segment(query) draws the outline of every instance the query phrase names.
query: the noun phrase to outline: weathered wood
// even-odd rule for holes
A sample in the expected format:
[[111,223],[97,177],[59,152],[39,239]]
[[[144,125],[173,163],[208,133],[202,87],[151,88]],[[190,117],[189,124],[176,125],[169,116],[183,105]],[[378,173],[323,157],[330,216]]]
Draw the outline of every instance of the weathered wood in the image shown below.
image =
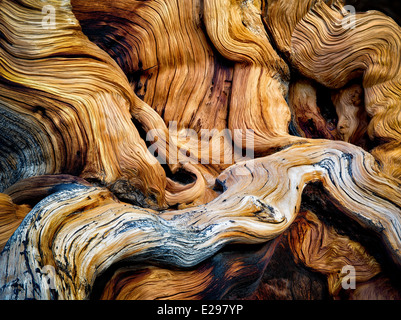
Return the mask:
[[[88,299],[95,279],[110,266],[120,261],[158,263],[181,268],[192,267],[212,256],[225,245],[231,243],[259,243],[273,239],[284,232],[293,223],[299,209],[302,192],[306,184],[313,181],[320,181],[349,217],[378,236],[396,265],[401,265],[399,233],[401,226],[399,187],[396,182],[381,174],[372,156],[357,147],[339,142],[321,142],[314,145],[295,146],[268,157],[232,166],[220,175],[219,182],[225,191],[217,198],[205,205],[188,210],[157,212],[121,203],[107,190],[77,185],[62,187],[60,191],[42,200],[28,215],[6,245],[0,258],[0,264],[6,266],[0,272],[2,298],[51,298]],[[54,291],[46,288],[47,275],[38,272],[47,265],[55,267]]]
[[[401,265],[401,174],[400,157],[401,29],[391,17],[377,11],[348,14],[344,1],[302,0],[132,0],[122,1],[48,0],[46,6],[54,9],[54,25],[49,27],[43,2],[36,0],[3,0],[0,4],[0,276],[0,299],[400,299],[399,272]],[[356,289],[344,289],[344,266],[355,269]]]
[[371,138],[380,139],[381,144],[372,151],[376,158],[383,163],[383,170],[394,176],[400,177],[399,148],[400,139],[399,130],[400,93],[401,87],[400,80],[401,64],[400,55],[394,53],[399,51],[401,43],[401,30],[395,21],[378,11],[371,11],[356,14],[352,23],[349,27],[344,27],[345,13],[339,9],[318,2],[297,25],[291,38],[291,58],[293,62],[302,73],[329,87],[338,89],[343,87],[351,80],[361,76],[364,91],[365,109],[368,115],[372,118],[369,124],[368,131]]

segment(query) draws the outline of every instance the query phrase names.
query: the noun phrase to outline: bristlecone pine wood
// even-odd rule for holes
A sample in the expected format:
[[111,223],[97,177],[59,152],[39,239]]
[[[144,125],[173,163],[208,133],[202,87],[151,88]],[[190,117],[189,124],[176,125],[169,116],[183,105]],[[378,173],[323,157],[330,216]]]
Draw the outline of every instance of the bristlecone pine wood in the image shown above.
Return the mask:
[[401,30],[399,4],[384,0],[381,9],[377,1],[271,0],[47,0],[1,0],[0,11],[0,299],[401,299]]

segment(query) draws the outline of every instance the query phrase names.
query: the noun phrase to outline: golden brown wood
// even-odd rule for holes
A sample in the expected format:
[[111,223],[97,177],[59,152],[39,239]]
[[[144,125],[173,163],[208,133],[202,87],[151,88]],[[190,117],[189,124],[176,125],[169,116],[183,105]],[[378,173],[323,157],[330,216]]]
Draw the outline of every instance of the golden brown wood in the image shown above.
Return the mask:
[[[399,272],[401,265],[401,167],[400,162],[401,28],[392,18],[375,10],[348,15],[343,1],[301,0],[97,0],[50,0],[45,3],[37,0],[4,0],[0,2],[0,260],[0,299],[400,299]],[[347,266],[354,268],[356,288],[345,287]],[[53,7],[54,25],[49,24]]]

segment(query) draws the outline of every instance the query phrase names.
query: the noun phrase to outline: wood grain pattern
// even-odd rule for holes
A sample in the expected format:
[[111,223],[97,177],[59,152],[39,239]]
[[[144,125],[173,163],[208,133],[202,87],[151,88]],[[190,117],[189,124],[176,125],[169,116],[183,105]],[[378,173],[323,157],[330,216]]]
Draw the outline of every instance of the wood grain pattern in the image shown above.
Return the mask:
[[384,170],[395,176],[399,177],[399,156],[397,152],[399,145],[398,115],[400,108],[399,94],[400,90],[400,56],[394,52],[399,52],[400,40],[400,27],[392,19],[377,11],[371,11],[356,14],[354,27],[343,28],[344,13],[319,1],[296,27],[292,36],[291,45],[291,58],[300,70],[306,75],[332,88],[341,88],[354,78],[362,77],[366,112],[371,118],[368,129],[371,138],[380,139],[381,143],[372,153],[383,163]]
[[[0,8],[0,299],[401,299],[399,272],[401,265],[400,101],[401,87],[400,25],[386,14],[373,10],[350,16],[345,7],[350,1],[296,0],[100,0],[96,1],[74,0],[2,0]],[[346,289],[344,267],[353,267],[356,287]],[[50,28],[42,23],[54,7],[54,25]],[[344,25],[344,21],[355,21],[354,25]]]
[[[78,185],[67,185],[54,194],[41,201],[29,214],[3,250],[0,261],[5,267],[1,272],[1,295],[16,298],[65,298],[83,299],[87,298],[97,275],[115,263],[125,260],[138,262],[159,263],[177,267],[192,267],[210,257],[225,245],[231,243],[259,243],[273,239],[284,232],[293,222],[299,209],[302,191],[307,183],[320,180],[350,217],[366,228],[377,234],[385,246],[389,255],[397,265],[401,264],[400,246],[401,242],[398,231],[401,226],[399,189],[395,181],[391,184],[391,179],[380,174],[372,156],[357,148],[347,144],[321,142],[322,145],[295,146],[265,158],[232,166],[220,175],[219,180],[225,191],[219,197],[205,205],[189,210],[157,212],[121,203],[108,190]],[[55,293],[44,289],[46,278],[42,274],[28,270],[40,270],[47,265],[55,266],[57,272]],[[283,177],[282,172],[288,172],[286,182],[278,180]],[[334,144],[337,149],[330,149]]]

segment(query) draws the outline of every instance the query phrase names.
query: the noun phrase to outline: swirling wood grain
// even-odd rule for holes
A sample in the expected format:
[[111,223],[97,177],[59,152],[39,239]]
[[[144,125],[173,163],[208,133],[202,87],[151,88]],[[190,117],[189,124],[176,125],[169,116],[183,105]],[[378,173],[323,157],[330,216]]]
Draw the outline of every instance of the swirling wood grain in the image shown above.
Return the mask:
[[369,136],[380,141],[380,145],[373,150],[375,157],[382,162],[385,171],[400,178],[399,147],[400,134],[399,125],[400,97],[401,88],[400,81],[400,70],[401,62],[399,52],[401,41],[401,29],[394,20],[377,11],[369,11],[365,13],[359,13],[351,17],[339,9],[328,6],[320,1],[303,18],[295,28],[291,41],[291,60],[304,74],[331,88],[341,88],[354,78],[361,77],[364,90],[365,109],[371,118],[368,129]]
[[[44,28],[44,2],[36,0],[4,0],[0,2],[0,274],[0,299],[193,299],[326,297],[356,299],[400,298],[398,272],[401,267],[401,209],[399,145],[400,67],[400,28],[393,19],[376,11],[347,15],[343,1],[299,0],[185,0],[117,1],[50,0],[45,3],[55,8],[55,28]],[[345,276],[337,272],[348,263],[356,268],[357,289],[348,292],[340,286]],[[324,193],[327,210],[313,201]],[[281,277],[271,276],[281,268]]]
[[[306,184],[313,181],[322,181],[344,212],[364,227],[377,234],[396,265],[401,264],[399,231],[401,227],[399,187],[381,175],[372,156],[362,150],[347,144],[322,142],[321,145],[295,146],[271,156],[233,166],[218,177],[225,191],[216,199],[205,205],[189,210],[157,212],[121,203],[107,190],[79,185],[68,185],[43,200],[33,209],[8,242],[1,255],[0,263],[6,267],[0,273],[2,297],[47,299],[51,298],[76,299],[88,298],[95,279],[110,266],[120,261],[153,263],[184,268],[194,266],[211,256],[228,243],[260,243],[274,238],[283,233],[293,222],[299,209],[302,191]],[[54,290],[46,289],[47,276],[39,271],[46,265],[54,266],[56,273]],[[286,182],[280,181],[284,175],[288,177]]]
[[[117,181],[125,180],[128,185],[133,185],[151,200],[150,194],[154,196],[153,205],[164,205],[165,174],[158,162],[153,160],[131,119],[130,106],[134,98],[127,79],[118,66],[106,53],[90,42],[82,32],[68,2],[54,1],[48,3],[58,7],[56,30],[42,28],[42,3],[28,0],[29,9],[24,9],[25,15],[19,14],[22,8],[21,4],[11,1],[2,1],[0,15],[3,38],[0,55],[2,121],[1,142],[1,191],[21,179],[37,175],[63,173],[70,173],[111,186]],[[139,199],[138,203],[146,205],[147,201]]]
[[360,282],[367,282],[381,272],[380,264],[371,256],[366,251],[361,245],[345,236],[340,235],[332,228],[327,227],[311,212],[306,212],[300,215],[291,231],[289,239],[290,245],[296,257],[309,267],[327,275],[328,279],[328,286],[330,294],[337,295],[342,288],[342,284],[344,277],[349,275],[342,273],[343,268],[347,266],[352,266],[355,271],[355,278],[351,281]]

